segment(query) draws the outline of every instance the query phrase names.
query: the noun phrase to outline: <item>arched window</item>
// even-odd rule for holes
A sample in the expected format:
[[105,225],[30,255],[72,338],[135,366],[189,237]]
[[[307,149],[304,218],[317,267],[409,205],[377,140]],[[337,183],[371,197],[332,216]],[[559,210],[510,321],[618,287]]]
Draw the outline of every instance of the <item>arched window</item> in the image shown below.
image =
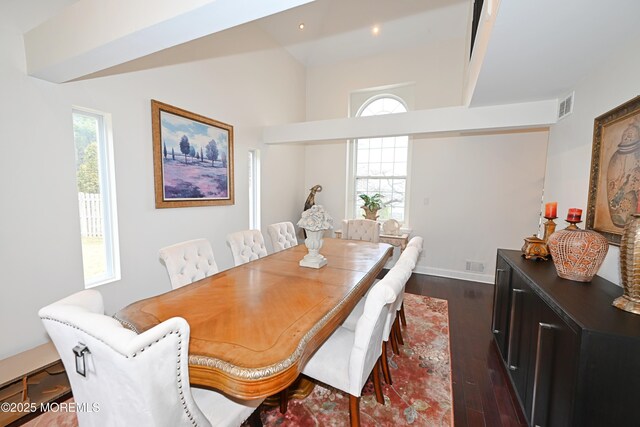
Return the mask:
[[[354,193],[353,217],[358,218],[363,216],[361,194],[372,196],[379,192],[386,206],[378,212],[380,221],[392,218],[402,223],[406,223],[406,201],[407,179],[408,149],[408,135],[398,136],[375,138],[363,138],[355,140],[354,147],[354,172],[353,177]],[[401,99],[392,95],[382,95],[369,99],[360,109],[357,116],[368,116],[406,112],[407,108]]]

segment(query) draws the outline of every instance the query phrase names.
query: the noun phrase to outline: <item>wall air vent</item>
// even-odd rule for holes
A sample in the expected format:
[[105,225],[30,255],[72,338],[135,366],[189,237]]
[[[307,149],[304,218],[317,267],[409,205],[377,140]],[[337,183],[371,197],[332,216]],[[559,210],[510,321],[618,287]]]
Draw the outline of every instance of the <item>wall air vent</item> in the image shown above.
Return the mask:
[[479,272],[484,272],[485,270],[485,265],[483,262],[479,261],[466,260],[466,271]]
[[558,120],[562,119],[568,115],[572,113],[573,109],[574,99],[574,91],[559,101],[558,114]]

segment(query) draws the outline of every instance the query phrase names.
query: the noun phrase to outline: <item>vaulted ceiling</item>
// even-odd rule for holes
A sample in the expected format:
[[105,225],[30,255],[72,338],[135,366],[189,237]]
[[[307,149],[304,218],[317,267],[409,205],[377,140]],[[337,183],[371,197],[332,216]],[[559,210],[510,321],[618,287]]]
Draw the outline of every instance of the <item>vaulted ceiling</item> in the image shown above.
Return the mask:
[[[308,67],[345,61],[355,57],[374,55],[397,49],[422,46],[456,38],[468,38],[472,0],[292,0],[276,2],[246,0],[241,8],[227,10],[222,6],[237,4],[235,0],[184,0],[189,6],[172,16],[170,12],[154,23],[142,23],[140,28],[131,27],[122,34],[114,34],[114,40],[101,40],[91,53],[78,62],[77,53],[67,53],[66,65],[78,68],[66,74],[60,72],[60,81],[121,72],[155,65],[153,57],[170,48],[176,60],[188,60],[194,56],[179,54],[196,50],[200,56],[220,54],[222,44],[225,51],[259,48],[265,39],[285,49],[300,62]],[[493,6],[492,17],[493,29],[475,87],[469,100],[472,106],[503,104],[556,98],[568,93],[593,66],[606,62],[607,57],[631,38],[640,36],[640,26],[636,22],[640,12],[640,0],[617,0],[615,4],[593,0],[484,1]],[[100,16],[83,16],[84,23],[59,18],[73,8],[90,0],[4,0],[3,9],[13,13],[22,29],[38,43],[45,43],[49,34],[69,33],[70,40],[79,38],[77,33]],[[185,28],[204,27],[199,31],[182,31],[180,39],[141,43],[141,35],[163,38],[171,31],[148,32],[142,25],[163,25],[167,28],[180,21]],[[132,55],[115,58],[118,50],[103,48],[111,43],[124,41],[126,31],[141,47],[138,56],[147,56],[142,62]],[[131,22],[140,17],[140,10],[124,6],[118,11]],[[185,21],[187,8],[191,11],[214,11],[219,13],[208,21],[195,13]],[[27,42],[27,57],[47,54],[46,43],[36,49]],[[251,4],[273,4],[257,14]],[[90,59],[97,64],[95,69],[84,67]],[[147,0],[158,7],[172,3]],[[51,63],[59,68],[59,57]],[[372,33],[373,26],[379,27],[377,35]],[[69,21],[78,28],[68,28]],[[207,50],[206,45],[219,47]]]

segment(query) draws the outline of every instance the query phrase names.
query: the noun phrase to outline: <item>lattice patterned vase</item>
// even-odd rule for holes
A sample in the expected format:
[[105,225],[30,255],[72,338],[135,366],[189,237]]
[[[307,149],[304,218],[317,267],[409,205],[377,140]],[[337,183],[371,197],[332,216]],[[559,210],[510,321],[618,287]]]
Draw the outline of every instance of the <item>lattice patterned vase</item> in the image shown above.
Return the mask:
[[614,300],[613,305],[618,308],[636,314],[640,314],[640,214],[633,214],[630,218],[626,225],[621,239],[620,254],[621,280],[624,291],[624,295]]
[[548,244],[558,275],[562,278],[582,282],[590,282],[599,269],[605,257],[608,250],[608,242],[606,238],[597,232],[589,230],[582,230],[573,224],[565,229],[554,232],[548,239]]

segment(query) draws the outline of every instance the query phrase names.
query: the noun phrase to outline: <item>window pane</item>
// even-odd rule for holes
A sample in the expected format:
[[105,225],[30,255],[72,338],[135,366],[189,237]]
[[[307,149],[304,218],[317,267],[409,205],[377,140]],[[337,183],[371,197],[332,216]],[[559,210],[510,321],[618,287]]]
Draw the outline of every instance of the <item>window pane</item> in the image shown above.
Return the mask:
[[371,149],[370,152],[370,162],[380,162],[381,160],[381,156],[382,150],[380,149]]
[[394,149],[392,148],[384,148],[381,150],[382,156],[382,160],[388,162],[393,162],[394,160]]
[[404,194],[405,190],[405,186],[406,180],[402,179],[394,179],[393,182],[393,189],[394,193],[400,193]]
[[363,163],[365,164],[358,164],[356,174],[359,176],[368,176],[369,174],[369,167],[368,163]]
[[380,166],[380,175],[385,176],[390,176],[394,175],[394,163],[381,163]]
[[408,147],[408,137],[406,136],[398,136],[400,137],[396,137],[396,147],[401,147],[405,148]]
[[76,173],[77,181],[83,267],[85,286],[92,286],[119,278],[117,252],[117,237],[115,229],[115,203],[111,200],[113,191],[110,176],[112,169],[109,156],[110,150],[104,115],[74,110],[72,116],[73,120],[74,142],[76,150]]
[[362,163],[368,163],[369,161],[369,150],[367,149],[359,149],[357,155],[357,161],[359,164]]
[[393,137],[382,138],[382,147],[385,148],[394,148],[395,146],[395,138]]
[[367,192],[373,194],[380,192],[380,181],[376,179],[369,179],[368,182],[367,188]]
[[403,176],[407,174],[407,164],[405,163],[396,163],[395,162],[394,167],[393,175],[398,176]]
[[391,180],[387,179],[384,179],[380,180],[380,191],[384,193],[391,193],[392,191]]
[[381,167],[380,163],[372,163],[369,168],[368,175],[371,176],[380,176],[381,174]]

